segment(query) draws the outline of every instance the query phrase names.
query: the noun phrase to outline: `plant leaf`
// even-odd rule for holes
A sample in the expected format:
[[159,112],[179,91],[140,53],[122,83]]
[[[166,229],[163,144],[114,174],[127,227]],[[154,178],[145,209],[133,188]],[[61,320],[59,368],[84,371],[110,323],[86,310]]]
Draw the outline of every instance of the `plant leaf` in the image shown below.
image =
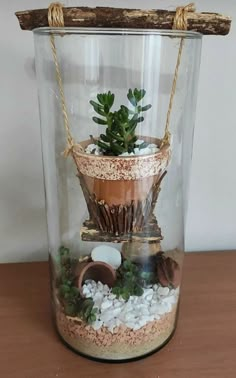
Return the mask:
[[95,123],[102,125],[107,125],[107,121],[97,117],[94,117],[92,118]]
[[141,109],[142,111],[146,111],[150,109],[152,106],[153,105],[149,104],[147,105],[142,107]]

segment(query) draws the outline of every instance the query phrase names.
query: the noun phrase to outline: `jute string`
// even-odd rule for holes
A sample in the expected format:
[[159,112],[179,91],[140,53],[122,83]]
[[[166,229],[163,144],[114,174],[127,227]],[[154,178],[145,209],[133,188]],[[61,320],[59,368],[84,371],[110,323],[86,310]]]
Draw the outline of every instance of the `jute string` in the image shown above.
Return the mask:
[[[176,90],[179,71],[180,64],[184,45],[184,38],[181,38],[178,54],[177,59],[174,75],[169,103],[166,121],[165,132],[164,137],[161,144],[161,147],[165,145],[169,145],[171,136],[169,129],[170,129],[170,121],[172,109],[173,108],[174,98]],[[189,5],[182,7],[177,7],[172,29],[175,30],[187,30],[188,23],[187,22],[187,17],[189,12],[195,12],[196,9],[194,3],[190,3]]]
[[[60,93],[61,103],[62,112],[64,120],[64,125],[67,137],[67,146],[64,155],[67,156],[71,153],[73,153],[73,149],[75,145],[70,129],[68,116],[67,109],[60,68],[58,62],[56,49],[54,36],[52,33],[50,36],[50,40],[56,72],[56,77]],[[179,71],[180,64],[184,45],[184,39],[182,36],[180,43],[174,75],[168,109],[164,137],[162,140],[161,147],[170,144],[170,139],[171,135],[169,130],[170,128],[170,121],[174,100],[176,90]],[[195,12],[195,6],[193,2],[188,5],[183,7],[176,7],[176,13],[173,24],[173,30],[187,30],[187,17],[189,12]],[[63,5],[60,2],[50,4],[48,11],[48,22],[50,27],[64,27]]]
[[[67,145],[63,155],[67,157],[71,153],[73,153],[73,148],[75,144],[70,130],[68,115],[65,97],[63,86],[62,78],[56,50],[54,35],[52,33],[50,36],[50,40],[53,57],[55,66],[57,83],[58,83],[59,90],[61,102],[61,106],[64,122],[64,127],[66,132],[67,138]],[[50,27],[64,27],[63,7],[61,3],[51,3],[48,9],[48,23]]]

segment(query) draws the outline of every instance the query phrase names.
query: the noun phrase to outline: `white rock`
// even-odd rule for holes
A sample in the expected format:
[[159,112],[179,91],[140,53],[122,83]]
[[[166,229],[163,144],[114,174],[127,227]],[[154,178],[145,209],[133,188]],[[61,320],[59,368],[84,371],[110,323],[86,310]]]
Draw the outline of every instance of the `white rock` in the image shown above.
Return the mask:
[[93,261],[100,261],[106,263],[110,265],[115,269],[118,269],[121,264],[121,254],[119,250],[113,247],[105,245],[101,245],[94,248],[91,253],[91,257]]
[[[130,153],[126,152],[125,152],[119,155],[120,156],[127,156],[142,155],[155,153],[160,150],[159,149],[156,144],[152,143],[148,144],[147,147],[143,148],[140,149],[139,146],[144,143],[144,140],[142,140],[138,139],[135,143],[136,147],[137,146],[134,150],[135,151]],[[101,149],[95,144],[91,143],[86,147],[85,152],[88,154],[103,155],[103,153]]]
[[161,304],[158,306],[157,313],[159,315],[163,315],[167,312],[166,309],[167,311],[165,304]]
[[84,285],[82,291],[83,291],[83,295],[87,298],[90,297],[91,293],[89,289],[88,290],[87,286]]
[[177,302],[179,290],[175,289],[170,290],[159,285],[155,285],[144,288],[143,296],[131,296],[127,302],[122,298],[117,298],[111,291],[107,285],[104,285],[100,282],[97,283],[88,279],[83,286],[83,291],[87,297],[92,297],[94,301],[94,306],[97,310],[97,320],[91,325],[96,331],[104,325],[112,334],[117,326],[123,325],[132,329],[137,330],[156,319],[157,321],[165,314],[171,311],[173,305]]
[[152,152],[150,148],[148,147],[140,149],[138,155],[142,155],[151,154]]
[[140,145],[145,142],[143,141],[145,140],[142,140],[138,139],[135,143],[135,145]]
[[106,299],[102,302],[101,306],[101,310],[103,313],[103,311],[108,309],[109,308],[113,305],[113,302]]
[[163,299],[162,302],[171,304],[175,304],[176,302],[176,297],[173,295],[169,296],[168,296]]
[[99,320],[95,320],[97,321],[93,322],[92,327],[95,331],[99,330],[102,326],[103,325],[103,321]]
[[169,294],[169,288],[168,287],[164,287],[160,286],[157,290],[158,294],[162,296],[165,296]]
[[99,147],[95,144],[90,144],[86,147],[85,151],[87,154],[91,154],[94,153],[96,155],[100,155],[101,153],[101,151]]
[[96,292],[93,297],[94,305],[95,307],[100,308],[102,304],[103,298],[103,294],[100,292]]

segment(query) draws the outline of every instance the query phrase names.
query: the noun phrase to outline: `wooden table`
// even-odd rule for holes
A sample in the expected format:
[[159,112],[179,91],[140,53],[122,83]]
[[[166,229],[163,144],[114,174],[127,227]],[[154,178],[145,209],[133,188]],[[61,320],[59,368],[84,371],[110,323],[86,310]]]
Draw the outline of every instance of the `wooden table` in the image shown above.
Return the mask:
[[187,254],[185,261],[183,286],[178,327],[174,337],[162,350],[147,358],[136,362],[117,364],[113,364],[94,362],[79,356],[65,347],[59,339],[52,325],[50,310],[48,268],[47,263],[29,263],[0,265],[0,374],[0,378],[131,378],[236,378],[236,252],[215,253],[203,253]]

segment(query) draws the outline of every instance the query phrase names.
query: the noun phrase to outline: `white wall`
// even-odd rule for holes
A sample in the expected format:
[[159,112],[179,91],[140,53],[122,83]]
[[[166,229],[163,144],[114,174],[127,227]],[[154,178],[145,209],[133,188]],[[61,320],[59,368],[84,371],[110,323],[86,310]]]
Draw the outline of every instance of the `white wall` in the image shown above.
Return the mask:
[[[45,222],[42,168],[41,162],[37,90],[34,69],[34,53],[32,32],[21,32],[14,11],[34,8],[47,7],[49,0],[13,0],[0,3],[0,32],[1,36],[0,47],[0,106],[1,116],[0,139],[0,237],[1,243],[0,262],[15,261],[40,260],[46,258],[46,226]],[[189,211],[186,232],[186,245],[188,250],[236,249],[236,227],[235,223],[236,205],[236,172],[235,167],[236,155],[236,29],[233,23],[231,34],[227,37],[204,37],[195,135]],[[142,0],[97,1],[91,0],[77,2],[72,0],[62,2],[67,6],[79,4],[90,6],[124,6],[146,8],[165,8],[170,9],[185,2],[177,0],[146,0],[145,5]],[[232,0],[196,0],[195,2],[199,11],[215,11],[236,17],[236,2]]]

